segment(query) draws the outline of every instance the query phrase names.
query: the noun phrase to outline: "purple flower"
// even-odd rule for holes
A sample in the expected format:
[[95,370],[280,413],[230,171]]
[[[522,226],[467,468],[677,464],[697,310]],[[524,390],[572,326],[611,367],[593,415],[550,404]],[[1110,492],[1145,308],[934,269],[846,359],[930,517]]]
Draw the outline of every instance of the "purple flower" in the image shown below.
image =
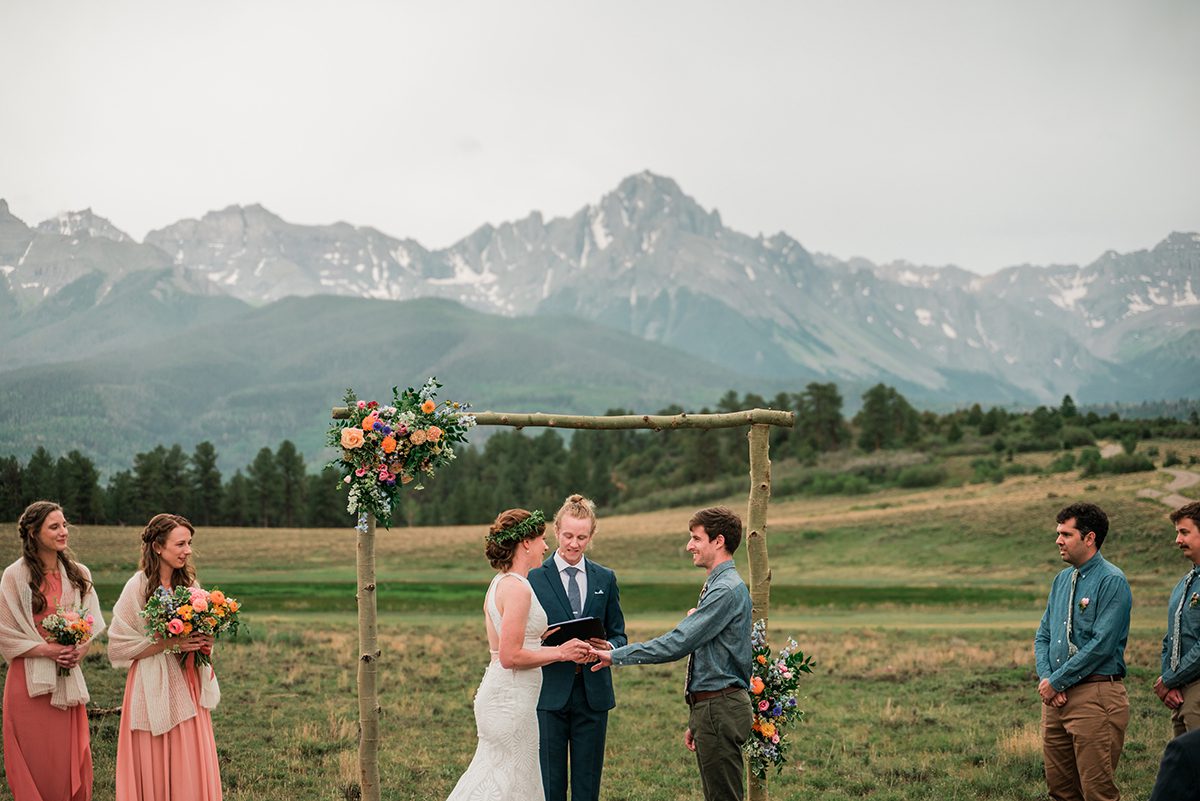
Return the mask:
[[783,711],[783,707],[780,704],[776,703],[772,710],[772,715],[777,717],[781,715]]

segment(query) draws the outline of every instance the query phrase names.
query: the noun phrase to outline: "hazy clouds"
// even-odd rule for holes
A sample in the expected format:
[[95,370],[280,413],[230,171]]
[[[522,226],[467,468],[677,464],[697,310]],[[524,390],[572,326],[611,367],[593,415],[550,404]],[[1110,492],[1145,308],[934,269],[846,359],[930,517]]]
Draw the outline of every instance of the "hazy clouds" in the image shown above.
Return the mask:
[[719,209],[728,225],[748,233],[786,231],[810,249],[883,261],[896,258],[989,271],[1013,263],[1088,262],[1105,250],[1150,247],[1172,230],[1199,230],[1200,4],[1192,2],[1082,2],[502,3],[290,2],[4,4],[0,14],[6,42],[0,53],[0,194],[27,223],[87,205],[133,235],[234,203],[258,203],[301,224],[349,221],[440,248],[482,224],[518,218],[537,208],[549,216],[570,214],[643,168],[672,177],[701,204]]

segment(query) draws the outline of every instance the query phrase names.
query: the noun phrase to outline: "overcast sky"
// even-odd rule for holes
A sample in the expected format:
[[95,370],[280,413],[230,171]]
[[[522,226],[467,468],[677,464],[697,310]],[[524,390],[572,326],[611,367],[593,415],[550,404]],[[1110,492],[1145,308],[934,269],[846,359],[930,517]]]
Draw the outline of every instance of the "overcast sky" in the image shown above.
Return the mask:
[[847,0],[836,2],[406,2],[217,0],[205,2],[3,2],[0,8],[0,194],[26,223],[89,206],[132,235],[233,204],[260,203],[291,222],[314,224],[343,220],[443,248],[480,226],[541,213],[566,216],[614,189],[623,177],[646,169],[673,178],[704,207],[719,209],[727,226],[749,234],[787,232],[810,250],[883,262],[895,259],[988,272],[1015,263],[1088,263],[1105,251],[1150,248],[1173,230],[1200,231],[1200,3],[1193,0],[932,2]]

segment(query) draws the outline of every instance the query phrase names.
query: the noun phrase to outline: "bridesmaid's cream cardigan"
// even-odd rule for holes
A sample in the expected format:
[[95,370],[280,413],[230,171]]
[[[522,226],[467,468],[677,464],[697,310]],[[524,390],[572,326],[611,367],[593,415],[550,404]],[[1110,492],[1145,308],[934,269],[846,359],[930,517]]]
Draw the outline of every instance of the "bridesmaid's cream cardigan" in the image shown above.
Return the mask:
[[[188,690],[178,656],[163,652],[138,660],[137,670],[127,688],[130,729],[147,730],[156,735],[164,734],[182,722],[195,716],[197,711]],[[140,571],[130,578],[115,605],[109,635],[108,653],[114,668],[129,668],[138,655],[156,642],[146,632],[140,613],[144,607],[148,578]],[[211,665],[198,667],[201,688],[200,705],[206,709],[214,709],[220,701],[219,685]]]
[[[45,644],[46,638],[34,624],[29,570],[22,557],[6,568],[0,581],[0,655],[9,663],[35,647]],[[55,661],[46,657],[25,657],[26,688],[30,698],[50,694],[50,705],[60,709],[87,703],[90,699],[83,673],[79,666],[73,667],[68,675],[59,677]],[[68,606],[79,606],[94,617],[92,640],[106,629],[95,587],[91,587],[82,601],[78,589],[63,575],[63,599]],[[87,568],[80,564],[80,568],[90,585],[91,575]],[[57,606],[58,599],[48,599],[47,604]]]

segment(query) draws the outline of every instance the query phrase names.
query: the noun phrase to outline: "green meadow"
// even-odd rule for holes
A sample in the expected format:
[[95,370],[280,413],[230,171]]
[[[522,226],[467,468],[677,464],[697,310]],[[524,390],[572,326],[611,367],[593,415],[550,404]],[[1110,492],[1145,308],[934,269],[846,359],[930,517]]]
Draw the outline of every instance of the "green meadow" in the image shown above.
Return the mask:
[[[1086,479],[1062,474],[912,491],[894,489],[864,495],[775,499],[768,515],[768,541],[772,570],[771,636],[777,646],[791,636],[818,664],[803,684],[805,721],[790,734],[792,762],[769,782],[773,799],[1026,799],[1044,797],[1032,641],[1050,580],[1062,566],[1053,543],[1054,512],[1073,499],[1091,499],[1106,508],[1114,525],[1102,552],[1128,573],[1136,600],[1127,656],[1132,717],[1117,780],[1127,798],[1146,797],[1170,731],[1169,716],[1149,688],[1157,675],[1167,593],[1186,566],[1174,548],[1166,507],[1137,495],[1138,489],[1166,485],[1164,474],[1144,474]],[[224,695],[214,719],[227,800],[357,798],[356,625],[354,591],[355,534],[352,529],[200,529],[194,542],[200,579],[241,599],[249,626],[239,640],[220,643],[214,656]],[[378,559],[383,727],[381,766],[384,799],[444,799],[476,747],[471,700],[488,658],[480,606],[491,571],[482,555],[483,526],[380,530]],[[615,801],[673,801],[700,797],[694,759],[681,742],[687,711],[681,696],[683,663],[617,670],[618,707],[611,716],[603,797]],[[617,570],[631,639],[647,639],[669,628],[694,602],[703,577],[683,551],[691,507],[603,518],[590,556]],[[117,726],[125,673],[110,668],[100,644],[86,659],[97,801],[112,800]],[[93,570],[103,604],[110,609],[136,562],[140,538],[134,528],[76,527],[71,537],[75,553]],[[15,525],[0,528],[0,560],[17,558]],[[743,495],[725,501],[744,510]]]

